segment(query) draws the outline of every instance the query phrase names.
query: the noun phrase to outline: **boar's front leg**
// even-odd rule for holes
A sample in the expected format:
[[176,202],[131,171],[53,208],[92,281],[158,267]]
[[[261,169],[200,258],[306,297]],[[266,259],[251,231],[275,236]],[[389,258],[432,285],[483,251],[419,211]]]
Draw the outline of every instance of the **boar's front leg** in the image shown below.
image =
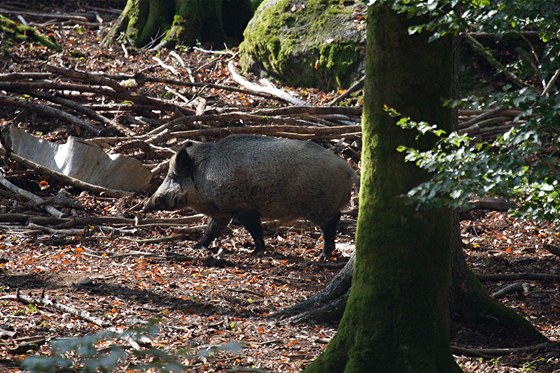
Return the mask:
[[254,240],[255,248],[252,255],[256,255],[264,251],[265,248],[263,236],[263,231],[261,223],[260,216],[256,211],[249,211],[236,215],[236,219],[241,223],[250,234]]
[[220,235],[230,222],[231,218],[217,218],[209,217],[208,224],[206,230],[201,239],[195,244],[195,248],[207,248],[213,241],[215,239],[220,236]]

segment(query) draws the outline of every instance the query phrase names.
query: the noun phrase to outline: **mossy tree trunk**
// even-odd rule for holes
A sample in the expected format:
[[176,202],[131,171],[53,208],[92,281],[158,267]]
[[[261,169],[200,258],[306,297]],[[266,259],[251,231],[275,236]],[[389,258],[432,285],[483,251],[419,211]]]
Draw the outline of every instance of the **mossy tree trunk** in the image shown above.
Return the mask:
[[0,15],[0,39],[5,43],[0,43],[0,50],[10,44],[30,40],[35,41],[48,48],[55,51],[60,51],[63,49],[47,36],[40,33],[33,27],[24,25],[4,16]]
[[[541,342],[547,340],[532,324],[514,311],[488,295],[487,291],[466,264],[463,251],[461,246],[459,221],[455,218],[454,223],[452,274],[452,284],[450,310],[452,322],[461,325],[466,326],[489,338],[499,335],[502,340],[509,339],[522,343]],[[282,317],[289,318],[291,322],[315,322],[340,321],[346,305],[351,286],[354,267],[354,256],[352,256],[345,266],[329,283],[324,289],[305,300],[289,308],[276,312],[270,316],[278,318]]]
[[526,343],[543,341],[547,339],[528,321],[511,309],[491,298],[474,273],[467,267],[460,242],[460,235],[459,218],[455,217],[454,231],[455,235],[452,264],[452,274],[453,284],[451,296],[451,309],[452,319],[463,325],[467,325],[476,329],[483,335],[486,330],[491,334],[497,334],[504,338],[519,340]]
[[224,43],[237,43],[241,40],[243,31],[253,14],[253,6],[250,0],[128,0],[124,9],[105,40],[106,43],[116,38],[123,32],[128,40],[138,47],[179,43],[186,45],[194,45],[197,41],[213,43],[220,46]]
[[427,178],[427,173],[404,161],[404,155],[396,151],[397,146],[405,145],[424,148],[431,145],[432,138],[421,144],[415,139],[416,133],[399,128],[385,110],[385,105],[395,108],[405,115],[435,123],[448,132],[454,127],[454,114],[449,108],[443,108],[441,98],[452,98],[454,57],[452,37],[428,43],[426,35],[408,35],[407,27],[412,21],[383,5],[372,5],[368,10],[365,100],[363,118],[363,144],[360,207],[356,237],[355,268],[348,302],[337,332],[327,349],[304,371],[309,372],[430,372],[460,372],[451,354],[448,340],[449,296],[451,281],[451,249],[453,216],[449,209],[425,210],[418,211],[412,206],[406,204],[400,196]]
[[[466,264],[460,241],[459,221],[455,218],[454,227],[453,246],[451,303],[450,304],[451,319],[455,323],[466,326],[489,338],[497,334],[503,339],[511,339],[522,343],[541,342],[547,339],[528,321],[511,309],[490,297],[483,286]],[[282,317],[289,318],[291,322],[315,322],[340,321],[343,314],[351,287],[354,268],[354,257],[353,255],[344,267],[329,283],[324,289],[305,300],[289,308],[276,312],[270,316],[278,318]]]

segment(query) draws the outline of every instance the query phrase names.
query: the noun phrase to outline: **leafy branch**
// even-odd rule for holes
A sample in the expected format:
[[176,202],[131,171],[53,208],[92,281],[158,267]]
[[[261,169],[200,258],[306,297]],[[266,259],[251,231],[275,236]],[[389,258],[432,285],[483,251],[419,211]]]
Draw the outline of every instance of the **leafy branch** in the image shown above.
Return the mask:
[[[439,207],[444,205],[455,208],[471,206],[473,199],[492,196],[516,202],[515,214],[528,218],[552,220],[560,224],[560,194],[558,148],[558,128],[553,128],[540,117],[532,117],[522,121],[518,119],[519,124],[491,142],[480,142],[468,135],[455,132],[448,134],[425,122],[416,122],[406,117],[401,117],[396,124],[405,129],[417,130],[420,136],[430,134],[440,138],[432,149],[421,151],[411,147],[401,146],[396,150],[406,153],[405,160],[413,163],[432,174],[430,180],[419,185],[408,192],[407,197],[419,206]],[[396,116],[397,112],[391,109],[391,115]]]

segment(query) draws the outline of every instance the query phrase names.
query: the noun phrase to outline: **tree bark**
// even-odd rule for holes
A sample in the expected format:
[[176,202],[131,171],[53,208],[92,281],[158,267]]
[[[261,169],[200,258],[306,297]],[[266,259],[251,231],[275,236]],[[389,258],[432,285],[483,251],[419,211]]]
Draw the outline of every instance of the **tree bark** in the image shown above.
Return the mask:
[[[543,341],[547,339],[528,321],[512,310],[489,296],[486,290],[477,277],[466,264],[463,251],[460,244],[460,235],[458,219],[454,224],[452,275],[452,285],[450,309],[451,318],[454,323],[467,326],[478,331],[482,335],[492,336],[498,334],[505,339],[510,339],[527,343]],[[289,319],[290,322],[316,322],[339,321],[342,317],[352,282],[354,266],[354,255],[344,267],[329,283],[324,289],[311,297],[293,306],[270,315],[272,317]]]
[[420,142],[414,138],[416,134],[399,128],[385,110],[386,106],[393,107],[405,115],[435,123],[448,132],[454,129],[454,116],[451,109],[442,107],[441,98],[452,98],[454,66],[453,38],[445,38],[428,44],[427,35],[408,35],[407,29],[412,21],[383,5],[376,4],[369,7],[367,31],[366,74],[363,122],[363,141],[360,207],[356,237],[355,269],[347,305],[336,334],[326,350],[304,371],[309,372],[460,372],[451,354],[448,341],[449,297],[451,274],[452,212],[448,209],[417,210],[403,200],[402,195],[429,176],[425,172],[404,161],[404,155],[396,151],[397,146],[404,145],[424,148],[433,144],[434,138],[425,138]]
[[127,39],[139,47],[159,45],[172,45],[176,43],[187,45],[194,45],[197,41],[214,43],[220,45],[225,42],[238,43],[242,38],[243,31],[253,13],[253,8],[249,0],[217,0],[213,1],[199,0],[128,0],[126,6],[106,37],[105,43],[118,38],[121,32],[125,33]]
[[473,326],[482,332],[486,330],[499,334],[503,338],[508,338],[530,342],[540,342],[546,339],[532,324],[514,311],[490,297],[474,273],[467,267],[460,241],[460,230],[458,217],[454,217],[456,221],[454,227],[455,235],[453,252],[452,273],[453,283],[451,301],[451,313],[453,320],[465,325]]

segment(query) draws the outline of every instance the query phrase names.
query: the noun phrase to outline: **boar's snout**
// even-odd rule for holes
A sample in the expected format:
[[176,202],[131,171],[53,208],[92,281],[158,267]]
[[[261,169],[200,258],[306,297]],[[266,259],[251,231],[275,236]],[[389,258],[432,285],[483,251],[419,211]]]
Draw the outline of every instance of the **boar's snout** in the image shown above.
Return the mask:
[[142,210],[143,211],[148,212],[152,211],[157,210],[160,203],[160,197],[158,196],[152,196],[145,202],[143,207]]

